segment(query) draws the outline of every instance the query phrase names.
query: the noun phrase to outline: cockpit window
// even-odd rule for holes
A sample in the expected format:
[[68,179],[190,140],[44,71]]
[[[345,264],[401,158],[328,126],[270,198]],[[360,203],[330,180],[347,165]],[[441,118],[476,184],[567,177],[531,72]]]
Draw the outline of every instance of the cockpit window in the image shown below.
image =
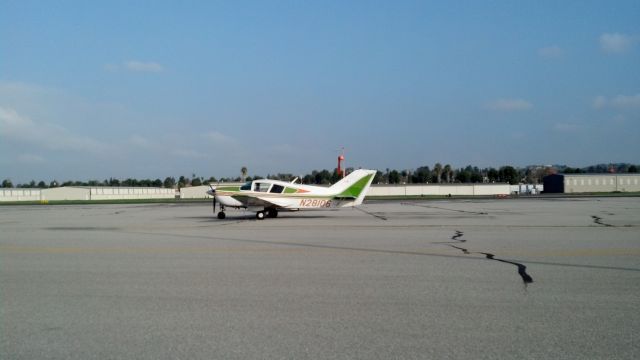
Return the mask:
[[254,186],[254,191],[257,192],[267,192],[271,184],[267,183],[264,183],[256,182]]
[[252,182],[248,181],[250,182],[247,182],[240,187],[240,190],[251,190],[251,186]]
[[280,185],[274,184],[269,192],[272,193],[282,193],[284,189],[284,187]]

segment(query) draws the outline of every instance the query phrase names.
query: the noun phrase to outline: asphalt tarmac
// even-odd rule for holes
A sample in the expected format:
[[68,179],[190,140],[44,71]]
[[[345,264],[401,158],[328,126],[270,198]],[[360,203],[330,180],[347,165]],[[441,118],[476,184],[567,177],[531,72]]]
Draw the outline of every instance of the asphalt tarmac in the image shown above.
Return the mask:
[[216,220],[209,204],[26,206],[0,206],[0,359],[514,359],[640,359],[640,198],[530,199],[369,202],[360,208],[335,211],[283,213],[276,219],[256,220],[253,213],[229,210],[227,220]]

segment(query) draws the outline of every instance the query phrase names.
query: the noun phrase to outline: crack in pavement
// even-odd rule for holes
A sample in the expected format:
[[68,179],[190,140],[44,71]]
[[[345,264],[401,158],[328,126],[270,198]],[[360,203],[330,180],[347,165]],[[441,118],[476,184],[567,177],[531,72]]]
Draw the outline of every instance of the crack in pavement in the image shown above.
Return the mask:
[[602,222],[602,218],[598,216],[594,215],[590,216],[592,217],[594,223],[600,225],[607,227],[614,227],[614,225]]
[[370,212],[365,210],[358,207],[355,207],[353,208],[367,214],[382,220],[389,220],[385,216]]
[[450,238],[453,240],[462,242],[466,242],[466,240],[464,239],[458,239],[464,235],[465,234],[461,231],[457,230],[456,231],[455,235]]
[[458,246],[452,244],[457,244],[466,242],[467,240],[463,239],[459,239],[465,234],[462,231],[456,230],[455,234],[451,237],[452,241],[442,242],[434,242],[434,244],[444,244],[453,248],[460,250],[465,254],[470,254],[470,252],[465,248]]
[[487,259],[493,260],[510,264],[517,266],[518,270],[518,273],[521,277],[525,285],[525,287],[528,283],[532,283],[533,281],[532,277],[528,274],[526,272],[526,266],[520,263],[515,262],[497,258],[496,259],[494,254],[481,252],[479,253],[485,255]]
[[[224,241],[246,243],[250,243],[268,245],[311,248],[349,251],[369,253],[406,255],[436,257],[461,259],[472,260],[481,260],[480,258],[446,254],[431,253],[415,251],[408,251],[387,249],[363,248],[310,243],[301,243],[285,241],[273,241],[253,239],[225,237],[206,235],[168,233],[164,232],[133,231],[129,231],[121,229],[115,231],[125,234],[134,234],[154,236],[187,238]],[[524,263],[577,268],[611,270],[640,272],[640,268],[636,268],[579,264],[561,263],[553,262],[522,260],[517,260]]]
[[420,207],[437,209],[451,211],[465,213],[480,215],[488,215],[488,213],[486,212],[478,212],[455,209],[452,209],[434,206],[430,205],[416,204],[404,202],[400,203],[403,205]]
[[528,283],[533,283],[533,279],[526,271],[526,266],[520,263],[512,261],[496,258],[494,254],[490,253],[482,252],[469,252],[467,248],[462,247],[454,245],[455,244],[465,243],[468,240],[460,238],[465,234],[462,231],[456,230],[455,234],[451,238],[452,241],[448,242],[436,242],[433,244],[444,244],[453,248],[460,250],[465,254],[480,254],[485,255],[486,259],[497,261],[510,264],[515,266],[518,268],[518,272],[526,288]]

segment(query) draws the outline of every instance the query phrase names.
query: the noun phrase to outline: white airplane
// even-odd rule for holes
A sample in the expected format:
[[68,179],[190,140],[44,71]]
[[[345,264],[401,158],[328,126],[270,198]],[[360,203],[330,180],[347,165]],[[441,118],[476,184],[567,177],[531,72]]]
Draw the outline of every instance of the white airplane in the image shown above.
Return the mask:
[[211,189],[206,193],[213,196],[213,208],[215,213],[216,202],[220,202],[220,211],[217,215],[218,219],[226,218],[225,207],[249,209],[256,212],[256,218],[262,220],[266,217],[276,218],[280,210],[292,211],[316,209],[314,210],[357,206],[362,203],[377,171],[361,169],[354,171],[343,179],[329,187],[312,186],[283,181],[267,179],[262,179],[250,181],[241,186],[215,186],[210,185]]

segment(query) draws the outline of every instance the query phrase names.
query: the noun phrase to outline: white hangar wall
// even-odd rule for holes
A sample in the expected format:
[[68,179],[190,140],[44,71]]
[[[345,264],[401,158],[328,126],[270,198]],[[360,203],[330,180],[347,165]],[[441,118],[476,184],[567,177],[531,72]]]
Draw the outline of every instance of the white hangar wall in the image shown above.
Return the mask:
[[617,191],[624,192],[636,192],[640,191],[640,174],[564,174],[564,185],[565,193],[603,192],[613,192]]
[[[161,188],[129,187],[64,187],[44,189],[0,189],[0,201],[50,201],[73,200],[115,200],[138,199],[173,199],[177,195],[182,199],[199,199],[212,198],[206,192],[209,188],[208,184],[202,186],[186,187],[179,190]],[[510,194],[510,186],[506,184],[439,184],[413,185],[373,185],[369,191],[368,196],[416,196],[427,195],[445,196],[450,194],[454,196],[495,195]],[[239,185],[234,183],[225,183],[225,185]]]
[[129,199],[172,199],[176,197],[176,190],[163,188],[129,187],[98,187],[94,188],[90,188],[90,200],[106,200]]
[[[209,195],[205,192],[211,189],[209,185],[202,185],[200,186],[183,187],[179,191],[179,197],[182,199],[209,199],[213,197]],[[239,182],[226,182],[224,183],[211,184],[216,187],[223,186],[240,186],[245,183]]]
[[180,189],[180,199],[201,199],[210,198],[212,197],[205,192],[211,188],[207,185],[198,186],[186,187]]
[[40,201],[50,201],[73,200],[90,200],[90,190],[87,188],[65,187],[60,187],[56,188],[42,189]]
[[32,189],[10,188],[2,188],[0,191],[0,201],[39,201],[41,196],[41,189]]
[[91,200],[113,200],[136,199],[174,199],[176,196],[176,189],[133,187],[57,187],[59,188],[37,189],[0,189],[0,201],[38,201]]
[[410,185],[372,185],[368,193],[368,196],[434,196],[445,196],[449,195],[456,196],[464,196],[503,195],[510,194],[511,189],[509,184],[436,184],[418,185],[412,184]]

